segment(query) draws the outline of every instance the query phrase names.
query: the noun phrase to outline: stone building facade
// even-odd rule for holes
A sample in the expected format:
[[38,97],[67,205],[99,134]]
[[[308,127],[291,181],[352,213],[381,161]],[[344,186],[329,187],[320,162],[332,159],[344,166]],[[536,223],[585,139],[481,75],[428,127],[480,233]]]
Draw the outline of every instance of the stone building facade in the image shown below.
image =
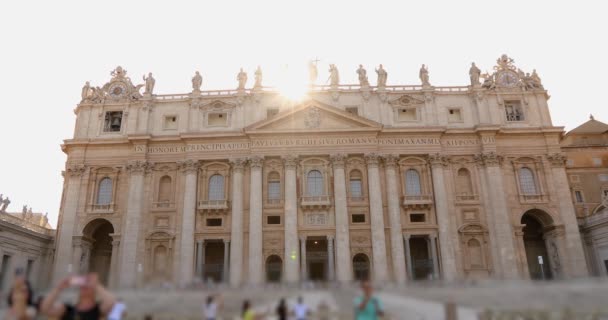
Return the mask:
[[591,116],[590,120],[570,131],[565,135],[561,143],[563,152],[567,157],[567,172],[571,190],[571,196],[581,229],[587,262],[590,274],[596,276],[608,276],[608,270],[608,129],[608,125],[595,119]]
[[[548,96],[535,72],[527,75],[513,65],[513,60],[505,55],[499,58],[492,74],[482,75],[473,64],[470,71],[471,85],[455,87],[432,86],[427,67],[420,70],[421,85],[386,85],[386,73],[380,68],[378,86],[370,86],[365,70],[358,70],[360,85],[340,85],[336,67],[332,65],[330,86],[311,85],[307,97],[296,103],[261,85],[261,70],[252,89],[246,88],[246,74],[240,72],[238,90],[200,91],[201,78],[194,77],[191,94],[153,94],[155,80],[150,73],[145,84],[134,86],[121,67],[113,71],[111,80],[101,88],[86,84],[76,111],[75,135],[61,146],[68,157],[55,256],[55,279],[71,271],[97,270],[109,284],[133,287],[160,281],[184,285],[204,278],[237,285],[277,281],[323,280],[344,282],[363,278],[400,283],[413,279],[523,278],[584,276],[587,270],[559,141],[564,128],[553,126],[547,104]],[[538,255],[544,258],[542,273],[538,261]]]
[[55,231],[51,227],[45,214],[34,212],[24,207],[22,212],[11,212],[6,210],[10,200],[0,195],[0,292],[7,292],[10,288],[17,270],[23,273],[29,281],[34,289],[45,289],[52,274],[52,268],[48,267],[53,265]]

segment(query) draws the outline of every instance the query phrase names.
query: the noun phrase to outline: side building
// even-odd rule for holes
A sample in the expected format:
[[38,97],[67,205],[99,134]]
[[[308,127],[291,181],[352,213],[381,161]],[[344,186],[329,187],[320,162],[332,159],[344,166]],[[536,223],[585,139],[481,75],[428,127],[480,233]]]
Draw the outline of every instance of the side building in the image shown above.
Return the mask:
[[504,54],[497,61],[493,73],[482,76],[475,65],[470,68],[471,85],[452,87],[432,86],[425,66],[420,71],[421,85],[386,85],[386,72],[380,67],[377,86],[371,86],[362,67],[358,70],[360,84],[340,85],[335,65],[331,67],[331,85],[311,85],[306,99],[296,102],[284,98],[277,90],[261,86],[261,71],[257,71],[254,88],[245,88],[247,76],[241,71],[237,90],[201,91],[198,74],[193,80],[193,91],[185,94],[155,94],[152,74],[136,87],[121,66],[115,69],[108,83],[94,89],[87,83],[82,90],[82,101],[77,105],[75,135],[61,146],[67,157],[63,197],[59,218],[54,271],[55,280],[72,271],[98,271],[102,279],[114,286],[135,287],[157,282],[172,282],[182,286],[203,278],[228,282],[234,286],[272,281],[292,282],[310,280],[346,282],[364,278],[401,283],[418,279],[577,277],[588,274],[560,145],[563,128],[552,125],[547,102],[549,97],[536,72],[525,74],[514,66],[513,60]]
[[592,115],[589,120],[566,134],[561,143],[563,152],[567,158],[567,171],[571,192],[571,196],[581,229],[587,262],[590,274],[596,276],[608,276],[608,124],[595,120]]

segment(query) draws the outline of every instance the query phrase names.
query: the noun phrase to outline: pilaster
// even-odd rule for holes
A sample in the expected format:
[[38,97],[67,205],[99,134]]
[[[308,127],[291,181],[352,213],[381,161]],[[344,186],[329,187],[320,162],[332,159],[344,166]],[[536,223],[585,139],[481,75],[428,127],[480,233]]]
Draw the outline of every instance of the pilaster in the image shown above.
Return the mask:
[[231,237],[230,264],[230,273],[229,277],[231,286],[237,286],[242,283],[243,267],[243,194],[243,175],[246,159],[239,158],[231,160],[232,174],[232,181],[231,185],[232,191],[232,214]]
[[344,283],[352,280],[352,264],[350,251],[349,218],[347,208],[347,202],[345,170],[344,168],[346,156],[343,154],[335,154],[330,157],[333,166],[334,189],[335,213],[336,235],[336,256],[337,280]]
[[370,217],[371,227],[374,280],[382,282],[388,280],[387,257],[385,238],[384,228],[383,205],[381,185],[379,171],[379,155],[372,153],[365,155],[365,160],[367,164],[370,207]]
[[403,284],[406,279],[405,261],[403,243],[401,219],[401,210],[399,202],[400,196],[397,187],[397,162],[399,158],[398,155],[384,155],[385,170],[387,189],[387,196],[389,217],[391,245],[391,253],[394,278],[398,284]]
[[262,235],[263,217],[263,207],[262,190],[263,186],[262,179],[262,169],[264,158],[257,156],[249,158],[250,172],[250,176],[249,227],[249,251],[248,253],[249,261],[248,265],[249,269],[249,282],[252,284],[259,284],[263,282],[263,239]]

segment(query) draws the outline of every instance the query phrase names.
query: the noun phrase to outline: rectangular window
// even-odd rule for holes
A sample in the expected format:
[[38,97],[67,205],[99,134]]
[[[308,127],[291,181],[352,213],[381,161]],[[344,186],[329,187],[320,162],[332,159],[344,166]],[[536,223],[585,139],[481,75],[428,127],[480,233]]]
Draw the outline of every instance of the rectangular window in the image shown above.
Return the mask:
[[358,115],[358,107],[346,107],[345,110],[347,112],[354,115]]
[[507,121],[511,122],[524,121],[525,119],[524,113],[520,101],[504,101],[506,116]]
[[227,113],[209,113],[208,116],[208,126],[226,126],[227,124]]
[[123,113],[122,111],[109,111],[105,113],[104,127],[103,130],[105,132],[120,132],[121,128]]
[[410,222],[415,223],[422,223],[426,221],[426,215],[423,213],[411,213],[410,216]]
[[575,193],[575,198],[577,203],[582,203],[584,202],[582,192],[578,190],[576,190]]
[[350,181],[350,189],[351,197],[358,198],[362,197],[362,185],[361,180],[357,179],[353,179],[351,180]]
[[173,116],[165,116],[163,125],[163,129],[168,130],[176,130],[177,128],[177,116],[171,115]]
[[417,112],[416,108],[403,108],[396,111],[398,112],[397,119],[399,121],[416,121],[418,120],[417,116]]
[[270,225],[280,225],[281,223],[281,217],[279,216],[267,216],[267,224]]
[[365,223],[365,214],[352,214],[352,223]]
[[274,116],[279,113],[279,109],[277,108],[268,108],[267,111],[267,118],[270,118]]
[[461,111],[460,109],[448,109],[448,122],[461,122],[463,121]]
[[3,255],[0,267],[0,288],[4,288],[6,280],[9,270],[10,260],[11,256],[7,255]]
[[206,226],[211,227],[218,227],[222,226],[222,219],[220,218],[208,218],[210,219],[206,219]]
[[279,200],[281,197],[281,192],[280,181],[269,181],[268,184],[268,199],[273,200]]
[[594,157],[593,160],[593,165],[596,166],[601,166],[602,164],[602,160],[603,159],[599,158]]

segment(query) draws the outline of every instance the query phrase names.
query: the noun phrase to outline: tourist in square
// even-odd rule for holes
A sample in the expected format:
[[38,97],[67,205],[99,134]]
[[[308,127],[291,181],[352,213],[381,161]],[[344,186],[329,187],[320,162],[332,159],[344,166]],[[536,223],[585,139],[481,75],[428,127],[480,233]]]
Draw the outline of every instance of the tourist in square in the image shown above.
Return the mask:
[[287,320],[288,318],[288,308],[286,302],[284,298],[281,298],[281,299],[278,306],[277,307],[276,311],[276,315],[279,320]]
[[[85,276],[72,276],[64,279],[47,295],[42,304],[42,312],[48,316],[64,320],[96,320],[104,318],[109,314],[115,303],[115,297],[99,283],[97,274],[92,273]],[[75,287],[79,290],[78,296],[78,300],[75,304],[65,303],[56,304],[55,302],[61,293],[70,286]]]
[[209,295],[206,299],[205,304],[203,308],[204,319],[207,320],[214,320],[218,318],[218,315],[222,305],[221,295]]
[[112,308],[107,318],[109,320],[122,320],[126,315],[127,306],[121,298],[118,298],[116,302]]
[[17,275],[12,289],[9,291],[7,300],[9,309],[6,312],[3,319],[10,320],[31,320],[35,319],[37,313],[36,309],[33,305],[33,292],[30,285],[23,276]]
[[305,320],[309,317],[311,312],[309,308],[304,302],[302,296],[298,297],[297,302],[294,308],[293,312],[296,320]]
[[362,296],[355,298],[354,302],[355,314],[355,320],[374,320],[378,319],[384,315],[383,307],[379,299],[373,295],[373,287],[369,281],[362,281],[361,288],[363,292]]

